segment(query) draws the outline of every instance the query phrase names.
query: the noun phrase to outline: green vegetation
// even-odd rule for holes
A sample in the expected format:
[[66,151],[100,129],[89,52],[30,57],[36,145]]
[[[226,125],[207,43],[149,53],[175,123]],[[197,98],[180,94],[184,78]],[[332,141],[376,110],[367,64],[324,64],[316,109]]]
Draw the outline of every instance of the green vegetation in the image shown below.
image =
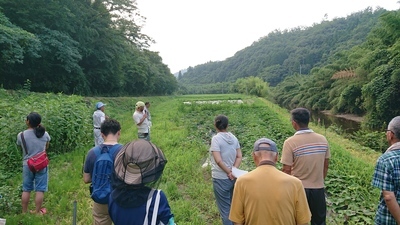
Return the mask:
[[[209,156],[208,151],[214,117],[219,114],[226,114],[230,120],[229,130],[237,136],[242,147],[244,158],[241,168],[249,170],[255,168],[251,158],[252,145],[257,138],[265,136],[275,140],[280,150],[285,139],[293,134],[288,112],[267,100],[246,95],[199,95],[132,98],[128,97],[110,98],[84,98],[77,96],[72,96],[18,92],[8,92],[1,90],[1,102],[0,121],[3,127],[7,125],[7,132],[2,133],[3,137],[1,153],[11,155],[6,159],[0,157],[0,165],[10,165],[10,161],[15,167],[11,170],[0,166],[0,174],[7,174],[0,181],[3,185],[0,189],[0,217],[7,218],[7,224],[72,224],[73,204],[77,200],[77,224],[91,224],[91,201],[87,187],[82,180],[82,165],[83,157],[93,144],[90,120],[94,103],[99,100],[106,103],[106,114],[120,121],[122,125],[122,136],[120,142],[124,144],[136,138],[136,128],[132,123],[133,104],[138,100],[150,101],[153,121],[152,134],[152,141],[164,151],[168,161],[160,186],[166,193],[178,224],[221,224],[214,200],[209,167],[201,167]],[[371,188],[370,182],[374,166],[379,153],[348,140],[321,127],[315,126],[314,130],[326,136],[331,146],[332,156],[330,168],[326,182],[330,215],[327,224],[371,224],[380,192]],[[49,212],[44,216],[36,216],[28,214],[20,214],[20,206],[21,170],[20,166],[21,154],[15,145],[16,134],[24,128],[24,120],[27,112],[34,110],[44,115],[43,122],[52,138],[50,145],[51,154],[49,192],[45,194],[45,205]],[[195,101],[217,101],[222,100],[219,104],[200,104]],[[63,142],[61,134],[76,131]],[[242,100],[243,104],[228,103],[228,100]],[[64,126],[55,122],[56,114],[58,121],[65,121]],[[80,118],[82,122],[76,122]],[[73,127],[77,123],[81,125]]]
[[[299,27],[288,30],[271,32],[248,47],[239,51],[233,56],[223,61],[211,62],[188,68],[186,73],[181,74],[178,78],[179,84],[188,86],[183,93],[221,93],[221,88],[212,84],[220,83],[226,86],[233,86],[240,78],[257,77],[271,85],[271,91],[274,101],[281,106],[290,109],[300,106],[313,110],[329,110],[333,113],[348,113],[366,116],[361,125],[367,132],[371,130],[380,131],[385,128],[390,119],[399,114],[400,94],[398,87],[400,84],[399,57],[400,36],[398,30],[400,22],[400,11],[387,11],[383,9],[374,10],[368,8],[343,18],[337,18],[330,21],[323,21],[310,27]],[[230,92],[236,92],[241,90],[236,88],[229,88]]]
[[30,91],[88,95],[94,95],[98,94],[110,96],[125,95],[163,95],[173,93],[177,87],[177,82],[167,66],[163,63],[158,53],[147,50],[153,40],[141,32],[141,27],[146,19],[140,16],[136,1],[126,0],[111,1],[71,0],[40,1],[20,0],[0,0],[0,85],[7,89],[21,89],[26,81],[30,80]]

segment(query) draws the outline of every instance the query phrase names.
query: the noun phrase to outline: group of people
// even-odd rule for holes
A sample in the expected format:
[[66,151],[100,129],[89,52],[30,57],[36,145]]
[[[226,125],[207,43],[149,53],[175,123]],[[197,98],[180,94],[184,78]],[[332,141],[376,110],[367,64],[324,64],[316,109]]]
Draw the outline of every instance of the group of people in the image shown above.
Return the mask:
[[311,224],[325,224],[326,216],[326,206],[324,188],[324,181],[328,169],[330,154],[328,142],[324,136],[316,133],[308,127],[310,116],[309,110],[302,108],[298,108],[291,111],[291,119],[292,125],[296,132],[294,136],[290,137],[284,142],[281,161],[283,168],[280,172],[275,166],[278,159],[278,150],[275,142],[267,138],[260,138],[254,144],[252,156],[257,168],[252,171],[237,178],[232,173],[232,168],[241,166],[242,154],[238,140],[231,132],[227,131],[228,123],[228,117],[221,115],[215,117],[214,123],[217,133],[212,139],[210,150],[211,154],[212,174],[214,194],[223,225],[242,224],[308,224],[311,220]]
[[[135,105],[135,110],[133,114],[133,120],[137,127],[138,133],[138,139],[144,139],[150,141],[150,129],[152,125],[151,119],[151,115],[149,110],[150,106],[150,102],[146,102],[138,101]],[[103,122],[108,116],[104,113],[106,104],[102,102],[97,102],[95,106],[95,110],[93,114],[93,124],[94,142],[95,146],[102,144],[104,140],[101,134],[100,127]]]
[[[276,167],[279,152],[275,142],[267,138],[261,138],[255,141],[252,154],[256,169],[238,177],[233,176],[232,169],[240,167],[242,154],[238,139],[228,129],[229,119],[224,115],[215,116],[214,125],[217,132],[212,138],[210,149],[213,190],[223,225],[232,224],[326,224],[326,201],[324,183],[329,167],[330,150],[327,139],[309,128],[310,112],[304,108],[297,108],[291,111],[291,123],[296,132],[284,142],[280,161],[283,166],[280,172]],[[93,202],[93,212],[94,224],[154,224],[174,224],[174,216],[163,191],[156,189],[167,161],[162,151],[150,141],[151,116],[144,102],[136,102],[133,118],[138,127],[138,139],[123,145],[118,144],[121,133],[121,127],[119,122],[104,115],[104,103],[98,102],[93,117],[95,140],[95,146],[88,153],[85,161],[83,179],[85,183],[92,183],[96,178],[94,172],[98,155],[102,153],[110,154],[112,161],[112,175],[108,183],[112,188],[106,203]],[[375,219],[375,224],[400,224],[400,143],[400,115],[391,120],[387,127],[386,138],[390,146],[385,153],[381,155],[377,161],[371,184],[382,191]],[[22,148],[23,159],[22,212],[27,214],[31,191],[35,191],[35,209],[30,213],[45,214],[47,210],[42,207],[44,195],[48,188],[48,167],[38,172],[32,172],[26,163],[29,158],[48,149],[51,138],[41,123],[41,116],[33,111],[26,118],[27,129],[17,134],[17,145]]]
[[[159,148],[149,141],[143,138],[132,141],[122,146],[118,143],[121,133],[121,127],[119,122],[113,119],[105,119],[101,125],[100,130],[103,137],[104,141],[101,145],[93,147],[88,153],[85,161],[83,178],[84,182],[93,184],[99,174],[96,174],[96,160],[98,160],[99,154],[110,154],[113,161],[111,178],[105,181],[105,185],[110,185],[112,190],[109,196],[105,196],[106,200],[101,202],[94,199],[92,209],[94,224],[105,225],[131,225],[154,224],[160,224],[171,225],[175,224],[173,215],[164,192],[156,189],[160,178],[162,174],[167,161],[163,153]],[[95,191],[92,185],[90,190],[92,195]]]

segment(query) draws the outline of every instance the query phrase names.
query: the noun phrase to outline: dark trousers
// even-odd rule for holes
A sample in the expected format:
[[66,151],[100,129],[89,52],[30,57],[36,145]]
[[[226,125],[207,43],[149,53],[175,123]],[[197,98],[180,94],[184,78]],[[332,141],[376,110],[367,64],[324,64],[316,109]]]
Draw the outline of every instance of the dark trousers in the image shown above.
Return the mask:
[[305,191],[309,207],[312,215],[311,220],[311,225],[325,225],[326,223],[326,205],[325,192],[324,188],[316,189],[307,189],[306,187]]

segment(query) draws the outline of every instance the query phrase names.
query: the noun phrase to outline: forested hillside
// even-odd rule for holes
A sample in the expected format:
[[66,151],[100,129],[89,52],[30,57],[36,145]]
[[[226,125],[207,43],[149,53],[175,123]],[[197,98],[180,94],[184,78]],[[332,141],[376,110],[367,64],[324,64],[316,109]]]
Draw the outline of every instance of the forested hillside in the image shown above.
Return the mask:
[[399,115],[400,95],[400,73],[398,69],[400,58],[399,54],[400,46],[399,37],[400,15],[398,11],[387,11],[383,9],[374,10],[368,8],[363,11],[350,15],[345,18],[338,18],[331,21],[325,21],[306,28],[300,27],[289,30],[272,32],[224,61],[216,62],[211,62],[188,69],[187,73],[180,76],[179,83],[191,88],[181,89],[189,93],[202,93],[206,90],[212,93],[221,93],[221,86],[225,86],[225,90],[236,91],[234,83],[239,78],[254,76],[262,79],[270,85],[275,101],[282,106],[289,108],[300,106],[315,110],[331,110],[337,113],[352,113],[366,116],[362,127],[372,129],[382,129],[393,116]]
[[323,21],[310,27],[299,27],[283,31],[277,30],[260,39],[247,48],[239,51],[233,56],[224,61],[216,62],[210,62],[188,69],[187,73],[183,74],[179,82],[185,84],[205,84],[217,82],[234,82],[239,78],[254,76],[262,77],[266,81],[272,86],[275,86],[282,81],[286,77],[295,74],[308,74],[313,67],[326,64],[330,56],[344,49],[348,49],[363,42],[372,28],[377,22],[380,15],[386,11],[383,9],[373,11],[369,8],[365,10],[351,15],[346,18],[338,18],[331,21]]
[[93,95],[99,94],[104,95],[147,95],[152,94],[157,95],[170,94],[176,89],[177,85],[176,79],[162,60],[158,53],[147,50],[148,45],[153,42],[151,38],[141,32],[141,22],[146,19],[141,17],[134,1],[126,0],[113,1],[105,0],[60,0],[48,1],[40,0],[36,1],[26,0],[0,0],[0,85],[7,89],[19,89],[24,87],[37,92],[62,92],[68,94]]

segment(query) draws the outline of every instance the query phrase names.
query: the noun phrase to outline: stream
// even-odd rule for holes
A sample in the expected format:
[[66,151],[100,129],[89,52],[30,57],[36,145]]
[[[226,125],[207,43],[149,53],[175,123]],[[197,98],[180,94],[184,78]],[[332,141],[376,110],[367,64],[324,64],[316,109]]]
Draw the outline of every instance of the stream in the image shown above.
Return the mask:
[[346,133],[351,134],[359,130],[361,125],[361,123],[357,121],[344,118],[329,114],[324,113],[320,111],[311,111],[311,122],[316,125],[318,124],[327,128],[332,125],[334,125],[340,128]]

